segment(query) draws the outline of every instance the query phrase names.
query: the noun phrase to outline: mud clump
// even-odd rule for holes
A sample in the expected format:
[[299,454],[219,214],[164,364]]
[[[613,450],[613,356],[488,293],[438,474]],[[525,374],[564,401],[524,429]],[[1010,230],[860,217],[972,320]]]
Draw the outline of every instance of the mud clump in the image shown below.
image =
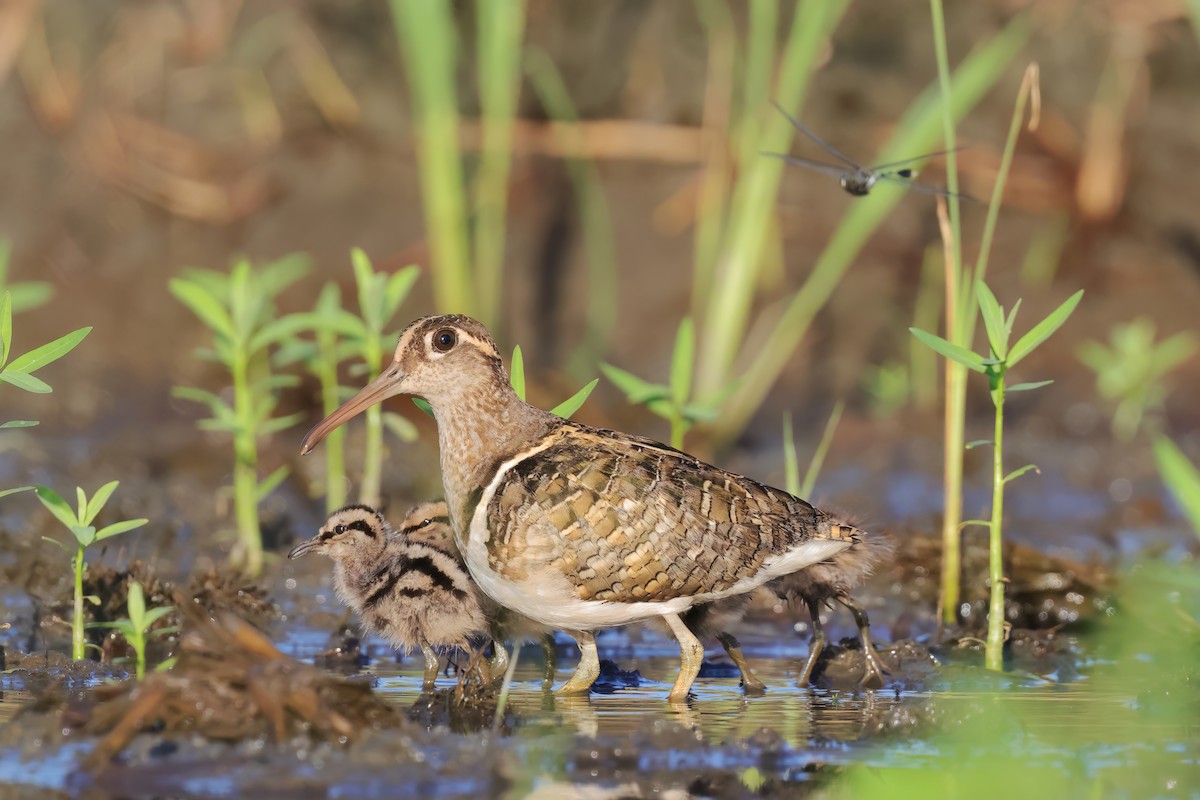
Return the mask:
[[99,768],[114,758],[142,731],[162,736],[185,734],[229,742],[266,737],[278,742],[301,735],[319,741],[349,742],[367,731],[397,727],[405,723],[395,707],[375,695],[367,683],[334,676],[284,655],[257,629],[229,613],[219,613],[216,621],[190,614],[177,663],[170,672],[150,674],[144,681],[101,687],[94,692],[95,705],[70,711],[64,721],[71,727],[101,738],[85,762],[89,768]]

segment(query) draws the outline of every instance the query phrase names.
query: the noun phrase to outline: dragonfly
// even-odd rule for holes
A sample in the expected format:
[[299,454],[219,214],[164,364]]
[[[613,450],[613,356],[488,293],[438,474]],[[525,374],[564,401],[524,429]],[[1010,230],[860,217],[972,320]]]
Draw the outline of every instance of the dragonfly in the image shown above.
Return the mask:
[[969,195],[961,194],[920,183],[914,180],[918,171],[913,165],[933,157],[961,150],[962,146],[870,167],[863,167],[805,126],[776,103],[776,108],[788,118],[795,128],[843,163],[843,165],[830,164],[787,155],[770,153],[786,162],[837,177],[842,188],[849,194],[859,197],[866,196],[881,181],[894,182],[916,190],[938,195],[973,200]]

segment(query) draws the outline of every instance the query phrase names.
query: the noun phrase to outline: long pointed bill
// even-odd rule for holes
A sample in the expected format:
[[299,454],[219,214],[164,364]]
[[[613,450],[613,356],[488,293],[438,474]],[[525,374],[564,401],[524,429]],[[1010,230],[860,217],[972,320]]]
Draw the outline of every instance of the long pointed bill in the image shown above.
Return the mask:
[[392,396],[402,393],[400,386],[404,375],[397,363],[393,362],[374,380],[310,430],[306,435],[302,443],[302,455],[306,455],[331,432],[347,421],[368,408]]
[[301,543],[293,548],[288,554],[288,559],[293,559],[298,558],[317,548],[322,543],[319,536]]

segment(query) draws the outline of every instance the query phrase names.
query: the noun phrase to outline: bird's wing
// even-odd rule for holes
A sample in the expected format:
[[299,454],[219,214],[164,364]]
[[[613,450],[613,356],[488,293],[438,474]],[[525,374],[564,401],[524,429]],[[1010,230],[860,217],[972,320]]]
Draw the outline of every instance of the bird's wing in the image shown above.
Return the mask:
[[497,480],[486,509],[489,567],[511,580],[522,580],[545,568],[566,578],[580,599],[619,602],[660,601],[724,591],[753,578],[775,559],[805,557],[804,546],[822,540],[832,545],[808,549],[827,553],[837,550],[842,531],[808,503],[744,477],[724,471],[650,440],[571,423],[561,426],[547,447],[513,464]]

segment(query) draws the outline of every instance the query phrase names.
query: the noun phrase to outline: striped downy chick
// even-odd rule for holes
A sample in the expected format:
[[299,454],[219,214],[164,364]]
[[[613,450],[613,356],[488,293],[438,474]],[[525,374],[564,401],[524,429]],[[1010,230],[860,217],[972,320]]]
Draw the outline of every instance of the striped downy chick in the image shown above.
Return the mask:
[[439,660],[433,645],[452,645],[473,653],[467,637],[488,631],[488,622],[470,578],[454,555],[435,545],[395,533],[380,512],[366,505],[349,505],[333,513],[315,537],[294,547],[288,556],[293,559],[315,551],[334,560],[334,584],[337,597],[359,615],[365,627],[398,649],[420,648],[425,658],[424,686],[431,690],[439,669]]
[[[556,644],[550,628],[497,604],[481,592],[476,592],[489,623],[495,654],[491,667],[494,679],[502,677],[508,669],[509,653],[504,642],[538,641],[542,649],[544,660],[543,687],[547,690],[552,688],[557,662]],[[419,504],[410,509],[398,530],[398,534],[434,545],[454,555],[465,574],[466,568],[456,543],[446,503],[442,501],[432,501]]]

